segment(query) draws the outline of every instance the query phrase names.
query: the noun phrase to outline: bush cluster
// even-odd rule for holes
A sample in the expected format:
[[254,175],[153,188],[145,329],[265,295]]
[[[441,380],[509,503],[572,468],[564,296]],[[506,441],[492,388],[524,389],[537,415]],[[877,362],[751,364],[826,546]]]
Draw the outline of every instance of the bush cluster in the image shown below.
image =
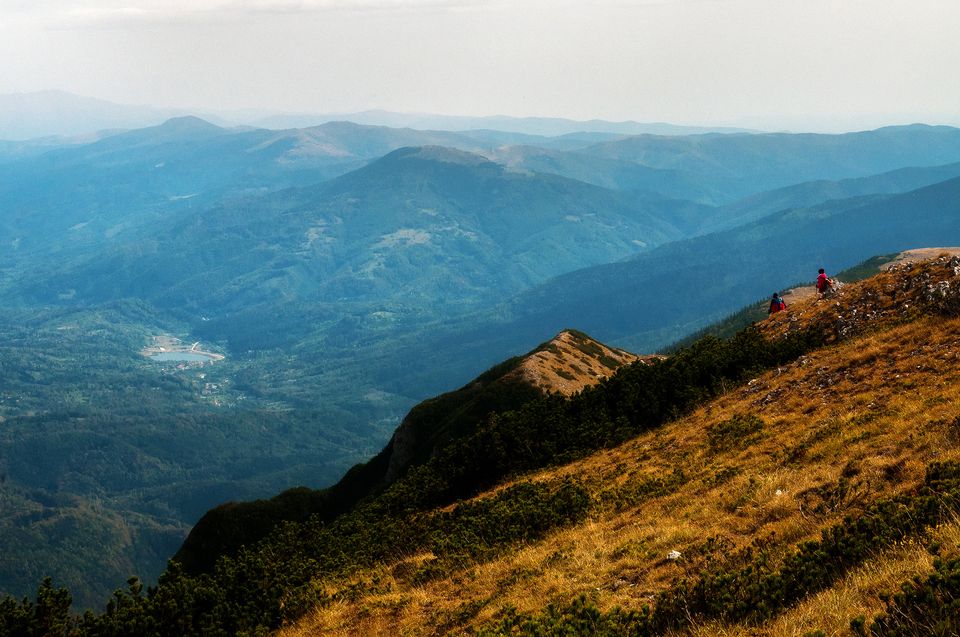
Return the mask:
[[[770,541],[760,541],[724,562],[708,565],[703,573],[675,584],[657,596],[652,607],[629,611],[618,609],[603,614],[582,598],[563,608],[550,608],[539,614],[506,613],[498,622],[481,633],[485,635],[615,635],[648,637],[682,629],[692,621],[714,619],[741,622],[760,622],[776,614],[808,595],[829,586],[850,569],[877,551],[905,537],[919,533],[960,511],[960,463],[936,463],[929,465],[926,480],[917,492],[877,502],[858,518],[846,518],[842,523],[824,531],[820,540],[805,542],[776,566]],[[887,602],[887,613],[871,626],[872,635],[899,636],[921,634],[954,635],[960,622],[960,560],[938,563],[934,575],[905,585],[902,592]]]
[[736,415],[729,419],[708,427],[707,432],[708,443],[712,452],[729,449],[746,447],[754,441],[763,428],[763,422],[758,416],[747,414],[749,415]]
[[934,572],[925,578],[918,577],[903,585],[900,592],[887,600],[884,614],[876,618],[870,628],[870,634],[879,637],[908,637],[921,634],[925,635],[946,636],[960,634],[960,557],[949,560],[936,560],[934,567]]

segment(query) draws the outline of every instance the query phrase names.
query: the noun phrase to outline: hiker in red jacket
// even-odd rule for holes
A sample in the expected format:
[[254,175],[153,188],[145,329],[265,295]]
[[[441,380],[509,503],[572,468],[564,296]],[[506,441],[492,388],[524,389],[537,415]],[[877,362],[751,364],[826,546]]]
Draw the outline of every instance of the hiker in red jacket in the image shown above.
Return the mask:
[[816,288],[821,297],[826,295],[831,288],[833,283],[825,273],[825,269],[821,268],[818,271],[818,276],[816,284]]
[[783,299],[778,293],[774,293],[772,297],[770,305],[768,310],[768,314],[773,314],[787,309],[787,305]]

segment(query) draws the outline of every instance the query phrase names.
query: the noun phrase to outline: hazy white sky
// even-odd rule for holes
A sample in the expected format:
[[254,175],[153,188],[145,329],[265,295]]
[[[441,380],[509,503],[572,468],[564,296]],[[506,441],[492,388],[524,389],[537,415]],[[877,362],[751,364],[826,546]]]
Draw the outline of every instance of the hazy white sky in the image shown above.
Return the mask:
[[511,114],[738,125],[780,129],[842,130],[916,121],[960,125],[960,0],[0,0],[0,94],[54,88],[125,103],[229,109],[254,108],[285,111],[340,112],[371,109],[475,115]]

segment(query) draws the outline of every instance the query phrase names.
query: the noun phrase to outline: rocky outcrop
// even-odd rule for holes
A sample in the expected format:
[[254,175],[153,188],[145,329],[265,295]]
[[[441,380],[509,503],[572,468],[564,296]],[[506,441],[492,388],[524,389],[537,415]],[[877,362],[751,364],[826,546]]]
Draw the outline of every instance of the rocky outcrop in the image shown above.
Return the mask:
[[902,255],[886,266],[883,272],[865,281],[844,285],[826,298],[813,296],[791,306],[788,311],[774,315],[760,325],[760,329],[772,336],[781,336],[797,330],[810,328],[823,329],[828,341],[844,340],[868,330],[921,313],[949,316],[960,316],[960,255],[943,252],[937,256],[923,260],[910,260]]

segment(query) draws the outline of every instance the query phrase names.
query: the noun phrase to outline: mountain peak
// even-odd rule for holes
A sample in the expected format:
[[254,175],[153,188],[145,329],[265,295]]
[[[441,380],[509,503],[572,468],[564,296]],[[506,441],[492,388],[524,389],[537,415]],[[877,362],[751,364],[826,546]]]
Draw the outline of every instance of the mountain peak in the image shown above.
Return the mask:
[[390,162],[416,160],[457,164],[468,166],[476,166],[491,165],[495,164],[482,155],[444,146],[426,145],[427,146],[407,147],[401,148],[388,154],[381,160],[385,162]]
[[439,443],[460,436],[476,427],[492,411],[506,411],[545,394],[554,393],[570,396],[612,375],[620,367],[638,360],[651,360],[657,357],[642,357],[604,345],[581,332],[568,329],[523,356],[510,359],[486,372],[464,387],[424,402],[413,408],[396,431],[389,445],[389,462],[386,474],[386,482],[392,482],[411,466],[431,456]]
[[156,130],[180,133],[202,133],[204,132],[211,133],[225,130],[197,116],[188,115],[170,118],[158,126]]
[[368,462],[351,469],[340,482],[324,492],[292,490],[267,501],[248,503],[229,503],[211,510],[196,524],[175,558],[190,572],[202,572],[212,568],[217,556],[233,554],[240,546],[260,541],[280,520],[302,520],[314,513],[328,521],[353,507],[359,500],[397,481],[411,468],[426,463],[454,439],[466,437],[475,432],[490,414],[513,410],[548,393],[570,396],[613,375],[618,368],[638,360],[649,361],[658,356],[642,357],[604,345],[581,332],[569,328],[525,355],[509,359],[491,368],[461,388],[424,401],[412,408],[382,451]]
[[621,366],[640,360],[653,360],[654,356],[643,357],[618,349],[607,346],[579,331],[566,329],[523,358],[519,365],[504,378],[520,380],[547,393],[558,393],[569,396],[610,376]]

